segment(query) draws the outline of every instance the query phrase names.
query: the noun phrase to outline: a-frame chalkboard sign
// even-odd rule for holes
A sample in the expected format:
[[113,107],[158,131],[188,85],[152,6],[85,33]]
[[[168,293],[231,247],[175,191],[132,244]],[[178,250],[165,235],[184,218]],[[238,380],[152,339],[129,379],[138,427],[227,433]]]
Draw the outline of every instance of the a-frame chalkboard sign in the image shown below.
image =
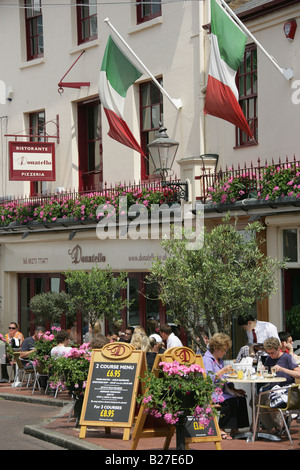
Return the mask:
[[81,427],[79,437],[85,438],[88,426],[101,426],[109,429],[112,427],[124,428],[123,436],[123,440],[129,440],[130,436],[130,430],[133,424],[135,412],[136,398],[140,381],[140,377],[143,377],[146,369],[146,360],[144,352],[136,350],[129,344],[121,342],[114,342],[106,345],[101,349],[92,351],[91,360],[81,415],[79,423]]
[[[164,449],[168,449],[170,442],[175,430],[175,426],[162,425],[158,426],[154,423],[161,420],[152,419],[152,427],[148,425],[149,416],[145,410],[147,405],[141,405],[133,433],[132,437],[133,441],[131,449],[135,450],[138,445],[139,439],[150,437],[166,437]],[[192,417],[189,416],[185,431],[185,448],[189,449],[189,443],[214,442],[217,450],[221,450],[221,435],[216,416],[208,427],[203,429]],[[176,361],[190,365],[197,364],[204,369],[203,359],[201,355],[197,355],[190,348],[184,347],[169,348],[164,354],[156,356],[152,371],[158,376],[161,369],[160,362],[171,362]]]

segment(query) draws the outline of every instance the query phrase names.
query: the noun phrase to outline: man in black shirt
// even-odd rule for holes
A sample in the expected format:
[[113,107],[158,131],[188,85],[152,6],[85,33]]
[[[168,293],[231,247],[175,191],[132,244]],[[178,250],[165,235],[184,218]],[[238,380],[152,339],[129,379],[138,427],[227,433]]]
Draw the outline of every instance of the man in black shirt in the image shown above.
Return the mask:
[[33,336],[26,338],[22,344],[20,352],[20,358],[22,361],[25,367],[29,364],[30,360],[30,354],[34,351],[35,347],[35,343],[39,338],[40,335],[45,332],[45,328],[41,327],[37,327],[34,332]]

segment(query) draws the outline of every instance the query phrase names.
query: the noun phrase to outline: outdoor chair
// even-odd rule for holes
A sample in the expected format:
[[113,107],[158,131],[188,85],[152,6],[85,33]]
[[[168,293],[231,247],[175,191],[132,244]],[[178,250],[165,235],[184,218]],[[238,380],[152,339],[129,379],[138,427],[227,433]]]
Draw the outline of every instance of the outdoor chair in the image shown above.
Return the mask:
[[23,383],[27,376],[27,389],[29,386],[30,380],[35,373],[35,371],[33,365],[31,364],[32,367],[30,368],[25,368],[23,363],[20,357],[16,357],[16,360],[18,368],[18,373],[15,375],[18,376],[19,384],[19,391],[22,387]]
[[[37,368],[36,367],[34,363],[32,363],[32,364],[34,371],[34,380],[32,394],[34,394],[36,386],[38,386],[39,391],[41,391],[41,385],[39,379],[42,377],[47,377],[48,379],[48,374],[46,373],[44,373]],[[45,388],[45,393],[47,393],[48,386],[48,382],[47,385]]]
[[300,413],[300,384],[295,384],[285,387],[280,387],[282,390],[286,389],[288,393],[287,402],[286,406],[284,408],[276,407],[272,407],[267,404],[261,404],[261,400],[264,395],[270,394],[271,390],[261,392],[258,397],[257,410],[255,427],[256,431],[259,418],[260,413],[270,413],[279,412],[281,416],[282,429],[281,434],[285,431],[289,439],[291,445],[293,445],[293,441],[289,430],[292,419],[292,415],[296,415]]
[[[58,385],[54,388],[52,389],[55,390],[54,394],[54,398],[58,398],[57,397],[59,390],[59,385]],[[47,394],[49,389],[49,382],[48,382],[46,387],[45,394]]]

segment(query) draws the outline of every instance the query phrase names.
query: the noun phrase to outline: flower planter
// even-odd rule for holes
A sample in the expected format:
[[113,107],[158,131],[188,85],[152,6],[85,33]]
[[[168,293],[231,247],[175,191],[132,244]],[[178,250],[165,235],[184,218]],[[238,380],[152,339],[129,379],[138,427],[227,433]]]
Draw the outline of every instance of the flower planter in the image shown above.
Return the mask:
[[175,392],[176,396],[181,403],[181,412],[178,420],[175,424],[176,432],[176,450],[185,450],[185,430],[188,414],[189,416],[190,409],[196,406],[195,393],[189,393]]
[[83,403],[84,396],[83,395],[79,395],[75,394],[77,395],[73,395],[75,401],[74,406],[73,413],[76,420],[76,422],[75,427],[78,428],[79,426],[80,419]]

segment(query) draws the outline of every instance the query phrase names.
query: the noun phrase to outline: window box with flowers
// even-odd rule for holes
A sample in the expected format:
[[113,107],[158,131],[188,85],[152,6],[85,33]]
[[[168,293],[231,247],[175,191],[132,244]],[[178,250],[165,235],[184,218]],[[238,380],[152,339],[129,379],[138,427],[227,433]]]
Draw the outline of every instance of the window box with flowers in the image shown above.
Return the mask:
[[72,223],[97,221],[105,216],[115,216],[124,215],[132,205],[139,204],[147,209],[150,214],[152,205],[171,204],[178,201],[178,195],[177,191],[170,188],[125,188],[119,186],[110,191],[102,192],[93,192],[75,197],[71,194],[67,195],[56,196],[46,199],[44,203],[32,202],[12,201],[6,202],[0,205],[0,225],[5,227],[13,223],[14,225],[49,224],[60,222]]
[[249,197],[250,194],[253,194],[253,188],[256,188],[256,184],[255,175],[251,173],[247,172],[234,177],[235,176],[230,176],[226,177],[219,182],[215,187],[208,187],[208,197],[214,204],[227,203],[233,203],[239,200],[242,200]]
[[267,201],[281,200],[284,198],[286,202],[300,199],[300,164],[298,162],[274,165],[267,165],[256,174],[250,171],[246,171],[237,176],[229,175],[225,177],[219,182],[212,187],[208,187],[208,200],[214,204],[233,203],[248,198],[254,197],[259,201]]

